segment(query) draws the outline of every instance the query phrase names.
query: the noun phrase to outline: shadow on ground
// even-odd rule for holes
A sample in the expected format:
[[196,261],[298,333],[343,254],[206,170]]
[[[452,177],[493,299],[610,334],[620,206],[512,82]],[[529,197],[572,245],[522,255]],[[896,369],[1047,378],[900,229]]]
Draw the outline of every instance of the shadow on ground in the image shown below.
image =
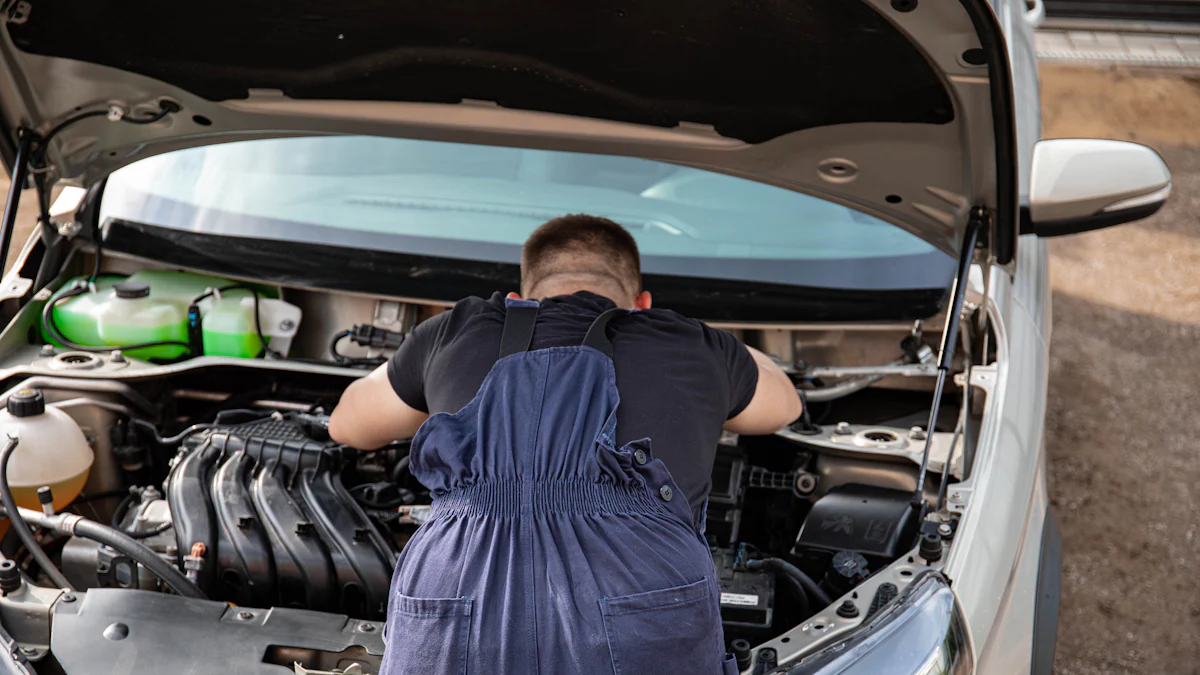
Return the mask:
[[1142,672],[1149,673],[1191,673],[1200,661],[1200,578],[1198,574],[1200,455],[1200,414],[1196,414],[1200,366],[1200,327],[1104,306],[1056,291],[1047,444],[1050,462],[1052,501],[1060,517],[1064,534],[1064,582],[1056,672],[1065,675]]

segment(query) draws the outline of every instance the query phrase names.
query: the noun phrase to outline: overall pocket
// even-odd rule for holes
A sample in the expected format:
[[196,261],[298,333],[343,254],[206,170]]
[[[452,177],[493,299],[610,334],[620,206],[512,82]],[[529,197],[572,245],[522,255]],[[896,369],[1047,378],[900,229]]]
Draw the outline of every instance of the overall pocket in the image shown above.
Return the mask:
[[721,673],[723,656],[722,627],[718,616],[711,580],[705,579],[688,585],[626,596],[602,599],[600,603],[615,675],[639,675],[652,672],[676,672],[700,675]]
[[381,673],[388,675],[466,675],[472,604],[471,598],[435,599],[416,598],[394,593],[389,606],[386,630],[386,647]]

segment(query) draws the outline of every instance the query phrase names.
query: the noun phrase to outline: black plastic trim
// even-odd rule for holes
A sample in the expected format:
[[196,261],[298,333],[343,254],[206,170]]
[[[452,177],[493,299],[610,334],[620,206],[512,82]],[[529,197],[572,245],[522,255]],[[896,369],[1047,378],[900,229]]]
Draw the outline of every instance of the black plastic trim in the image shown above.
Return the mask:
[[[228,236],[169,229],[116,219],[106,222],[105,249],[221,276],[252,278],[268,283],[453,302],[471,295],[486,297],[497,291],[520,288],[519,264],[445,258],[372,249],[362,249],[303,242]],[[656,305],[708,321],[907,321],[927,318],[940,312],[949,296],[949,287],[900,290],[850,290],[683,276],[644,274],[644,285],[654,293]]]
[[1063,553],[1061,530],[1054,510],[1048,506],[1042,533],[1037,586],[1035,598],[1031,666],[1031,675],[1052,675],[1055,654],[1061,592],[1061,580]]
[[1109,227],[1145,219],[1157,213],[1165,203],[1164,200],[1142,206],[1110,212],[1103,212],[1082,218],[1061,220],[1034,224],[1028,206],[1022,206],[1020,212],[1020,235],[1033,234],[1043,238],[1070,235]]
[[1017,214],[1019,177],[1016,154],[1015,106],[1010,62],[1008,58],[1004,35],[995,15],[986,3],[975,0],[959,0],[971,19],[987,59],[995,148],[997,200],[991,243],[995,262],[1003,266],[1015,259],[1019,224]]
[[1200,3],[1195,0],[1130,0],[1113,2],[1100,0],[1045,0],[1046,12],[1049,17],[1060,18],[1082,18],[1112,20],[1192,23],[1200,23]]

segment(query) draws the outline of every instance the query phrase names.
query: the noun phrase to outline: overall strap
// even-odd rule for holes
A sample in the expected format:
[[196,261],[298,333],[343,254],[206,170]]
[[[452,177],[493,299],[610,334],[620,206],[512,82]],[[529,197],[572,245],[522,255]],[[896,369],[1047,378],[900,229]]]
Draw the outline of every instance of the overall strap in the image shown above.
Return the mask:
[[540,307],[536,302],[530,303],[508,300],[506,304],[506,311],[505,322],[502,335],[499,358],[503,358],[510,355],[527,351],[531,345],[536,321]]
[[611,358],[613,357],[613,345],[607,336],[606,329],[612,319],[627,314],[629,310],[621,308],[612,308],[600,314],[591,325],[581,345],[594,348]]

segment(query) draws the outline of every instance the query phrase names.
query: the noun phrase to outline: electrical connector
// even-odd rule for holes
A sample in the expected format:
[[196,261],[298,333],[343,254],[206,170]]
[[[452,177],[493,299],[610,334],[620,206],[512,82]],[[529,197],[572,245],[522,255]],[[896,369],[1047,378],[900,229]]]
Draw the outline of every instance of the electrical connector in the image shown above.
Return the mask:
[[360,346],[389,349],[398,349],[406,338],[403,333],[392,331],[367,324],[354,325],[348,337],[351,341]]

